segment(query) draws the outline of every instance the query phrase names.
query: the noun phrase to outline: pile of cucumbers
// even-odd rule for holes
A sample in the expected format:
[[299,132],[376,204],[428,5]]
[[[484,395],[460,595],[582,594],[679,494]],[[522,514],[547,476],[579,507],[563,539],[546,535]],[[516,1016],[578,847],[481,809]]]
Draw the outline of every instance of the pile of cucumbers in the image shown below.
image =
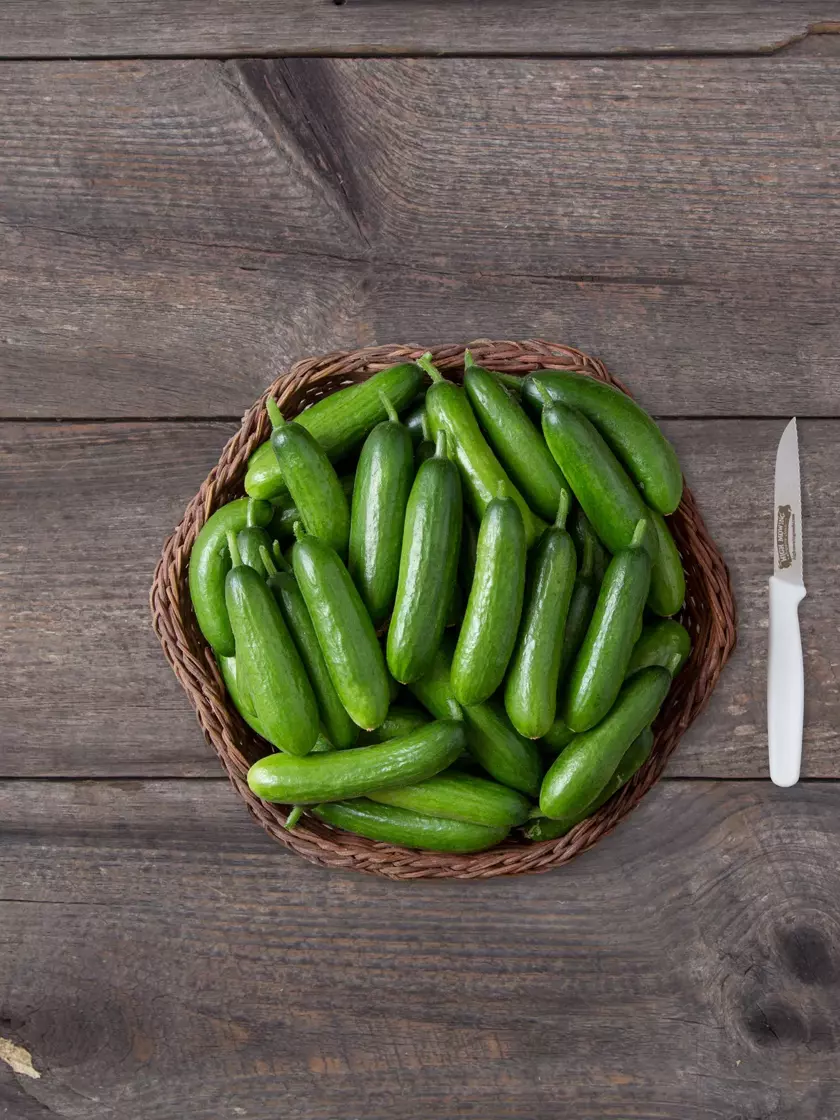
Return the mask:
[[327,396],[288,422],[269,399],[272,437],[250,457],[243,497],[223,506],[208,519],[191,550],[189,584],[198,626],[215,653],[229,696],[245,722],[275,750],[251,766],[247,781],[258,797],[291,806],[287,828],[306,810],[334,827],[408,848],[470,853],[494,846],[516,827],[528,841],[556,839],[591,814],[629,780],[651,753],[653,721],[690,650],[690,634],[674,618],[685,599],[685,571],[665,519],[680,503],[683,476],[674,451],[652,419],[630,398],[606,384],[569,370],[542,370],[521,379],[480,368],[466,351],[463,386],[443,378],[427,354]]

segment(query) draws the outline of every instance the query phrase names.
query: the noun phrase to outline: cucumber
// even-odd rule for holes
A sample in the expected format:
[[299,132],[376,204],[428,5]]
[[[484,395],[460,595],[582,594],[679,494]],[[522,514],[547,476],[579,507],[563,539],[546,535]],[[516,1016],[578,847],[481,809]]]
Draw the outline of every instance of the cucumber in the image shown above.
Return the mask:
[[574,739],[557,758],[544,778],[540,793],[540,808],[544,815],[553,819],[573,819],[598,797],[616,770],[625,752],[643,729],[651,724],[667,694],[671,680],[670,674],[662,667],[649,667],[640,671],[624,684],[615,704],[608,714],[598,725]]
[[220,670],[225,686],[233,704],[245,723],[262,738],[267,739],[265,732],[254,711],[250,699],[243,691],[240,685],[235,656],[216,655],[216,660]]
[[227,538],[233,565],[225,579],[225,601],[235,640],[237,670],[241,691],[246,692],[266,738],[278,749],[294,755],[304,755],[311,751],[319,735],[318,709],[316,699],[297,649],[273,595],[263,579],[254,569],[241,564],[233,532]]
[[600,722],[608,713],[620,691],[638,633],[651,579],[651,560],[645,546],[645,539],[650,530],[648,520],[641,520],[629,548],[616,553],[608,567],[586,635],[571,670],[567,687],[563,717],[570,728],[577,733],[585,732]]
[[410,409],[403,420],[411,438],[413,446],[417,448],[423,441],[429,440],[428,428],[425,411],[425,405],[424,400]]
[[385,720],[379,727],[371,731],[362,732],[359,739],[360,745],[367,745],[405,736],[430,722],[429,716],[421,710],[392,704]]
[[318,537],[333,548],[341,556],[346,555],[350,529],[350,511],[346,496],[334,468],[316,439],[304,428],[292,421],[286,423],[273,399],[268,399],[267,408],[273,427],[271,442],[281,473],[307,532]]
[[580,506],[575,506],[570,516],[568,528],[575,544],[579,566],[582,567],[586,550],[590,548],[592,552],[592,575],[598,586],[602,582],[604,574],[611,558],[610,554],[601,542]]
[[478,704],[489,698],[502,683],[515,643],[523,605],[526,559],[525,527],[518,507],[512,498],[499,496],[488,504],[478,534],[475,572],[452,663],[452,684],[456,698],[463,705]]
[[648,605],[653,612],[663,617],[668,617],[678,612],[684,604],[686,592],[685,574],[675,541],[662,515],[656,511],[649,511],[649,516],[658,541],[657,559],[654,563]]
[[461,483],[457,467],[447,457],[446,432],[438,435],[436,456],[421,465],[410,492],[405,518],[396,599],[387,637],[387,660],[390,671],[398,682],[408,683],[420,677],[429,669],[444,632],[454,587],[460,541],[462,513]]
[[523,824],[529,817],[532,807],[530,801],[520,793],[496,782],[455,770],[448,770],[417,784],[373,792],[367,795],[371,800],[381,804],[395,806],[434,817],[463,821],[494,827],[508,828]]
[[[386,414],[378,393],[384,392],[399,413],[409,406],[422,386],[424,371],[414,363],[403,363],[372,375],[367,381],[334,392],[318,401],[295,417],[295,422],[308,430],[321,446],[331,462],[337,462],[360,445],[376,424],[386,419]],[[257,498],[269,499],[281,495],[287,490],[269,441],[261,446],[251,455],[245,480],[245,492]]]
[[540,747],[548,754],[556,755],[561,751],[572,741],[576,733],[569,728],[562,716],[556,716],[550,727],[541,737],[539,741]]
[[[198,625],[205,639],[218,655],[233,656],[235,651],[234,637],[225,605],[225,579],[231,563],[226,534],[239,532],[248,525],[249,509],[248,499],[237,499],[216,510],[205,523],[194,542],[190,555],[188,580],[191,598]],[[266,502],[259,502],[252,507],[250,516],[256,525],[267,525],[272,515],[272,507]]]
[[531,508],[549,522],[553,521],[563,492],[568,488],[565,478],[550,453],[541,435],[517,399],[501,384],[496,375],[476,365],[468,349],[465,353],[464,388],[479,424],[501,463]]
[[464,593],[468,598],[471,589],[475,570],[478,534],[478,527],[472,517],[465,512],[462,525],[462,535],[458,566],[458,577],[459,583]]
[[580,411],[595,425],[638,486],[648,505],[662,514],[672,514],[680,503],[683,486],[682,472],[676,453],[655,422],[635,401],[618,389],[588,376],[568,371],[539,371],[526,378],[522,395],[536,410],[542,407],[542,389],[546,390],[553,401],[562,403]]
[[380,805],[364,798],[321,805],[313,811],[314,815],[333,826],[378,841],[408,848],[457,853],[478,852],[495,846],[505,839],[508,828],[491,828],[476,824],[430,817],[397,807]]
[[348,570],[376,627],[387,618],[395,598],[399,570],[403,528],[407,503],[414,475],[413,450],[408,430],[400,422],[396,412],[385,397],[383,403],[389,418],[376,426],[364,442],[356,473],[353,495],[348,560]]
[[[294,526],[297,521],[302,523],[302,516],[288,493],[273,501],[274,512],[267,528],[269,533],[282,542],[294,542]],[[355,474],[347,474],[339,476],[340,485],[349,503],[352,497],[355,481]]]
[[584,544],[584,548],[571,597],[565,625],[558,678],[561,690],[570,667],[583,641],[597,601],[601,580],[596,580],[593,570],[593,551],[588,539]]
[[295,543],[292,554],[294,573],[314,627],[329,674],[338,697],[353,721],[362,728],[370,730],[380,725],[386,717],[390,701],[389,685],[382,652],[372,623],[355,586],[338,554],[328,544],[313,536],[303,535]]
[[531,796],[536,796],[539,790],[543,769],[540,753],[535,743],[518,734],[509,722],[501,706],[495,700],[463,709],[467,732],[467,744],[471,755],[487,773],[497,781]]
[[628,677],[639,670],[652,665],[659,665],[667,669],[672,677],[676,676],[689,657],[691,649],[691,639],[687,630],[677,621],[670,619],[663,619],[651,625],[644,627],[641,635],[633,648],[626,673]]
[[426,355],[418,361],[432,378],[433,382],[426,395],[426,410],[432,434],[436,437],[441,430],[447,432],[451,441],[450,450],[460,469],[469,501],[478,520],[482,519],[489,503],[497,496],[499,484],[505,484],[506,491],[519,507],[525,527],[528,548],[541,533],[545,525],[531,510],[504,470],[481,432],[464,389],[442,377]]
[[435,443],[430,440],[423,440],[417,447],[414,454],[414,464],[415,472],[426,461],[435,456],[436,447]]
[[260,575],[265,578],[267,573],[260,555],[261,548],[265,548],[270,551],[272,547],[272,539],[265,529],[254,526],[247,526],[237,534],[237,543],[242,563],[254,569]]
[[287,755],[271,755],[255,763],[248,772],[248,783],[251,790],[264,800],[288,804],[315,804],[360,796],[392,786],[413,784],[428,778],[449,766],[461,752],[465,743],[463,723],[455,721],[439,721],[425,725],[407,736],[374,745],[298,758]]
[[425,674],[408,685],[409,690],[435,719],[463,719],[463,711],[454,694],[451,682],[451,664],[454,645],[449,638],[445,638],[436,652],[429,668]]

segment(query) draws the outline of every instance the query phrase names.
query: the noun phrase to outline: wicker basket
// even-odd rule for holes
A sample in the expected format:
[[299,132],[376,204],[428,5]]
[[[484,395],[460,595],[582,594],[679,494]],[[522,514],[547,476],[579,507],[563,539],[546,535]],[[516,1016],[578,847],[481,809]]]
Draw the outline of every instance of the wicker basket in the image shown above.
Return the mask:
[[[568,861],[610,832],[656,782],[681,736],[706,704],[735,643],[735,606],[727,569],[701,518],[688,488],[670,524],[686,569],[688,594],[681,618],[692,634],[693,648],[690,660],[678,677],[655,724],[655,744],[651,757],[630,783],[595,814],[560,839],[536,843],[511,838],[492,850],[468,856],[412,851],[341,832],[306,815],[291,833],[283,829],[287,808],[263,802],[250,792],[245,778],[250,764],[265,753],[265,746],[244,723],[229,701],[212,654],[199,632],[190,603],[187,578],[190,549],[207,517],[228,500],[241,495],[248,456],[270,433],[264,406],[267,395],[276,395],[285,415],[294,416],[309,404],[344,385],[362,381],[372,373],[423,353],[417,346],[381,346],[302,360],[276,381],[250,409],[164,547],[150,594],[153,624],[165,654],[194,707],[205,737],[217,754],[229,778],[255,818],[273,837],[314,863],[369,872],[395,879],[428,877],[477,878],[541,872]],[[469,345],[478,363],[492,369],[520,375],[544,367],[574,369],[625,389],[599,362],[572,348],[537,340],[517,342],[482,340]],[[463,345],[433,347],[434,362],[454,381],[463,377]]]

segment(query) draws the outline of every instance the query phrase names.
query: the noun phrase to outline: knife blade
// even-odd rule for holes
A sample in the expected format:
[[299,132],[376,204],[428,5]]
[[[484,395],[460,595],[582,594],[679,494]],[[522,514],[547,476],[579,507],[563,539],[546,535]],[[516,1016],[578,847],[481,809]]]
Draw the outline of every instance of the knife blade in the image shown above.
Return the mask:
[[770,779],[779,786],[792,786],[798,781],[801,763],[804,708],[804,672],[798,609],[806,593],[803,578],[800,469],[796,418],[786,426],[779,443],[776,456],[774,502],[774,573],[770,580],[767,702]]

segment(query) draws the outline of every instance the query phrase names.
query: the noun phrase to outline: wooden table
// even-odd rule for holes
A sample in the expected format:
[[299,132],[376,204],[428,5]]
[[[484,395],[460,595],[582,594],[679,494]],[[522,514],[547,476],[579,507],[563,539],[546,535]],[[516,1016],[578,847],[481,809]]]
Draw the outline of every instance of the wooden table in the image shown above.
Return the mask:
[[[0,414],[2,418],[2,905],[0,1117],[96,1120],[555,1120],[833,1120],[840,1116],[840,789],[839,785],[840,325],[839,309],[840,5],[836,0],[722,0],[706,3],[470,0],[6,0],[0,11]],[[616,833],[563,871],[526,879],[400,884],[312,868],[263,836],[225,782],[151,633],[146,597],[158,549],[252,399],[298,356],[378,341],[454,341],[477,337],[550,337],[598,354],[663,422],[732,571],[740,612],[740,645],[705,716],[691,729],[662,782]],[[774,451],[786,417],[800,416],[807,586],[802,618],[807,674],[805,779],[791,791],[769,785],[765,754],[765,657]]]

